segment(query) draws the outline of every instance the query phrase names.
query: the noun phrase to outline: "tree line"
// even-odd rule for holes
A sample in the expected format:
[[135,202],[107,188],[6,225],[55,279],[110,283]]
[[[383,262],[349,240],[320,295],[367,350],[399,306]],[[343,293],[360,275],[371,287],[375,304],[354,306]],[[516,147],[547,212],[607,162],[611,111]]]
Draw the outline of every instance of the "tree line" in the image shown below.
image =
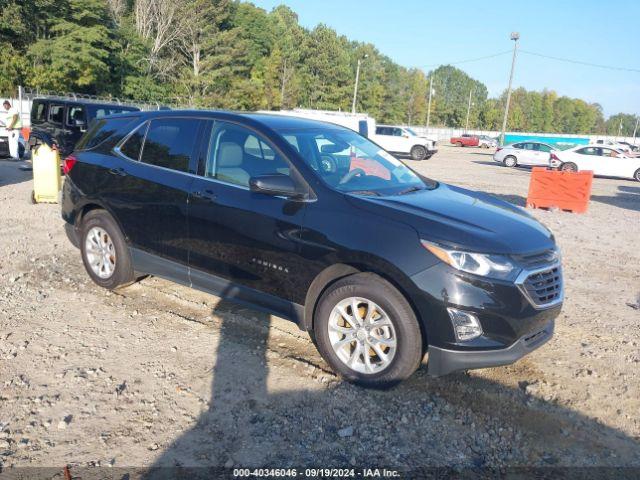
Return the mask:
[[[430,122],[432,126],[465,127],[470,93],[469,129],[500,129],[506,96],[489,98],[486,86],[455,67],[446,65],[426,73],[419,69],[400,66],[377,50],[373,44],[352,41],[322,23],[311,29],[302,28],[295,12],[282,5],[268,12],[250,3],[230,0],[0,0],[0,92],[5,95],[14,94],[18,85],[43,90],[60,92],[69,91],[201,107],[244,110],[306,108],[350,111],[357,61],[362,59],[357,109],[370,114],[382,123],[421,125],[426,123],[430,80],[436,93],[432,96]],[[600,105],[558,95],[550,90],[539,92],[519,88],[512,93],[508,130],[571,133],[632,134],[636,119],[633,115],[619,114],[605,120]]]

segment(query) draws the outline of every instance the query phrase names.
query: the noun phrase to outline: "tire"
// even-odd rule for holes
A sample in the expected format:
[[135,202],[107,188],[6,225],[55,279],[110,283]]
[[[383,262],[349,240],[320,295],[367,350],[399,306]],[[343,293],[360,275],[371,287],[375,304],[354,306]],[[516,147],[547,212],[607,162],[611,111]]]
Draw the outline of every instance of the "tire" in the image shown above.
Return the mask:
[[35,191],[33,190],[31,190],[30,197],[29,199],[30,203],[34,205],[37,204],[36,196],[35,195]]
[[503,160],[503,164],[507,167],[516,167],[518,163],[516,157],[512,155],[507,155]]
[[578,168],[576,164],[571,162],[566,162],[568,163],[563,163],[560,167],[560,171],[577,172],[578,170]]
[[420,145],[416,145],[411,148],[410,153],[412,159],[415,160],[424,160],[427,154],[427,151],[425,147]]
[[[113,290],[131,284],[136,280],[132,264],[131,256],[123,235],[115,221],[110,214],[103,210],[92,210],[83,218],[80,230],[80,248],[84,266],[92,280],[101,287]],[[95,254],[88,251],[88,243],[92,242],[99,247],[93,251],[103,248],[102,253]],[[89,260],[91,254],[94,258],[104,254],[103,262]],[[91,265],[96,262],[96,266]]]
[[[314,315],[314,335],[319,352],[334,371],[348,381],[364,386],[382,389],[392,387],[412,375],[419,366],[423,356],[421,331],[414,313],[406,298],[387,281],[373,273],[358,273],[341,279],[328,287],[319,300]],[[354,329],[337,310],[341,303],[348,305],[343,310],[355,324],[355,319],[350,315],[353,310],[350,306],[353,299],[356,299],[358,317],[361,322],[368,325],[385,322],[385,327],[371,328],[367,332],[365,327]],[[373,323],[367,323],[366,316],[371,307],[373,312]],[[335,325],[342,320],[342,332],[335,331]],[[376,352],[379,350],[384,357],[390,356],[387,362]],[[335,342],[343,342],[342,346],[334,349]],[[346,363],[354,359],[353,367]],[[355,350],[364,346],[365,351]],[[370,362],[368,366],[365,354]],[[381,339],[387,343],[377,342]],[[350,341],[345,342],[349,338],[354,338]],[[353,333],[346,334],[351,329]],[[389,341],[395,340],[394,345]],[[330,333],[330,326],[334,327]]]
[[462,142],[458,142],[455,144],[459,147],[464,147],[464,144]]
[[634,175],[634,179],[639,182],[640,182],[640,169],[639,169],[635,171]]

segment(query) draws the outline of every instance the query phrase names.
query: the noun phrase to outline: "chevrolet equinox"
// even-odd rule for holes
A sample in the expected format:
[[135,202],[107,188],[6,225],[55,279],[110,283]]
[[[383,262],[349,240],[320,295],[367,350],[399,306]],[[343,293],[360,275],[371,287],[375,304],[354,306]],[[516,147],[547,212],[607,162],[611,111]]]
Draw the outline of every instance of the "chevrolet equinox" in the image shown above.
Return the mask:
[[435,377],[456,371],[510,364],[550,340],[564,298],[560,255],[551,232],[521,209],[484,193],[474,192],[423,177],[356,132],[333,124],[279,115],[202,111],[130,112],[96,120],[63,165],[66,176],[62,199],[62,212],[69,238],[79,249],[88,274],[99,286],[115,290],[145,275],[155,275],[292,320],[309,333],[326,362],[345,379],[370,387],[388,387],[412,375],[428,352],[427,372]]

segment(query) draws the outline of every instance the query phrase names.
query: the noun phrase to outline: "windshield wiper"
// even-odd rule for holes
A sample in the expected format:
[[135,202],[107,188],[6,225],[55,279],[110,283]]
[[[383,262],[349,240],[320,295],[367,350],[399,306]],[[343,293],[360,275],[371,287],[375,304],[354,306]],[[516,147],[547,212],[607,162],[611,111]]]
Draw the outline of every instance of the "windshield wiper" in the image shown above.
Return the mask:
[[411,187],[409,187],[397,193],[397,195],[402,195],[418,191],[424,190],[425,188],[426,187],[413,186]]
[[371,190],[353,190],[348,192],[349,193],[361,195],[381,196],[381,194],[379,192]]

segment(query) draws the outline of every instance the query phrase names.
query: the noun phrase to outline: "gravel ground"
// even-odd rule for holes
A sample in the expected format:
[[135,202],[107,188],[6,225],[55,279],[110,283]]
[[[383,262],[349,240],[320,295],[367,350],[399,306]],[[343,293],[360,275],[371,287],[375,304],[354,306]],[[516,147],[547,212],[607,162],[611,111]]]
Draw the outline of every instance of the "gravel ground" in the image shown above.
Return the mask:
[[[615,179],[595,179],[589,213],[580,215],[556,211],[533,211],[534,215],[554,231],[564,254],[566,300],[552,341],[513,366],[460,373],[437,379],[427,377],[424,365],[409,381],[387,392],[369,391],[342,382],[330,372],[307,337],[292,324],[153,277],[112,294],[94,285],[85,273],[78,253],[65,238],[57,205],[29,205],[31,180],[15,163],[0,161],[0,316],[0,466],[100,466],[133,467],[165,466],[322,467],[376,466],[406,469],[418,467],[587,466],[640,466],[640,198],[640,183]],[[486,191],[523,207],[530,173],[527,169],[508,169],[493,163],[490,154],[477,149],[445,147],[429,161],[408,163],[428,176],[464,187]]]

